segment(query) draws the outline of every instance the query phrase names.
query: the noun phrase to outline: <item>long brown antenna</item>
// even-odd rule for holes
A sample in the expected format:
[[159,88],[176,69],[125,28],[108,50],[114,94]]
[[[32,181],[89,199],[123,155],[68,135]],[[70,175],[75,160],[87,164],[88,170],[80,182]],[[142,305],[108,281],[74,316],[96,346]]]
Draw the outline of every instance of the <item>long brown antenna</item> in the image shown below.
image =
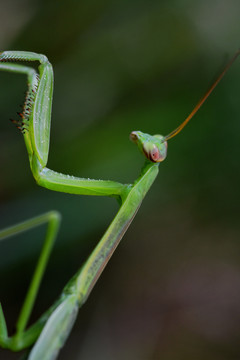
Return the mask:
[[186,125],[191,119],[199,109],[220,81],[227,71],[228,70],[239,55],[240,53],[240,49],[239,49],[227,64],[224,69],[220,74],[218,77],[205,94],[199,101],[192,111],[184,121],[174,130],[169,134],[166,136],[165,136],[163,140],[166,141],[172,138],[178,134]]

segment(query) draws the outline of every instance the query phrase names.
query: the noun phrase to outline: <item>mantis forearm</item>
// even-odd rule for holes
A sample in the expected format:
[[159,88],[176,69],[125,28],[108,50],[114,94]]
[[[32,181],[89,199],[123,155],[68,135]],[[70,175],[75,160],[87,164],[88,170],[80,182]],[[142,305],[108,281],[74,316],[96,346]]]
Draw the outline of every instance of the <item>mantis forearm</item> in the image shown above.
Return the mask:
[[36,157],[32,167],[33,176],[39,185],[52,190],[62,192],[80,195],[88,195],[111,196],[120,196],[122,199],[128,190],[129,185],[125,185],[114,181],[106,180],[99,180],[80,178],[56,172],[45,167],[42,167]]

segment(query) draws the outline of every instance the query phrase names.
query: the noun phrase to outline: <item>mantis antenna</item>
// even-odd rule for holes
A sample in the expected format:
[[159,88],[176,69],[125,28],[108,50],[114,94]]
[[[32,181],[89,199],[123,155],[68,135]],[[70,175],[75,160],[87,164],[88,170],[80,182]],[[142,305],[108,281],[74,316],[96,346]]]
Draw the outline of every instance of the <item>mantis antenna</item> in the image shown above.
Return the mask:
[[178,134],[187,124],[203,104],[208,97],[209,96],[228,70],[239,55],[240,53],[240,49],[238,49],[238,50],[235,54],[230,60],[215,81],[204,95],[199,101],[192,111],[182,123],[174,130],[162,139],[163,142],[168,140],[172,138]]

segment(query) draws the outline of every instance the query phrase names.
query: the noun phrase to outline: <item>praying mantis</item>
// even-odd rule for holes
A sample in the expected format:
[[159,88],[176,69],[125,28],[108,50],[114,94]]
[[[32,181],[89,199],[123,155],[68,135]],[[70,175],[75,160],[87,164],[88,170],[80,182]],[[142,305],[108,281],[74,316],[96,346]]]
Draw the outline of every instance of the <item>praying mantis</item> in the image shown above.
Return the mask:
[[[131,131],[130,138],[138,147],[140,151],[145,157],[145,161],[139,177],[131,184],[123,184],[115,181],[86,179],[59,173],[47,168],[50,136],[51,111],[53,92],[53,69],[46,56],[31,52],[17,51],[5,51],[0,54],[0,70],[27,75],[28,88],[23,110],[18,121],[13,121],[17,128],[22,132],[27,150],[31,170],[37,184],[51,190],[79,195],[107,196],[115,198],[119,204],[119,210],[101,239],[86,261],[64,288],[61,294],[54,304],[43,314],[37,322],[27,328],[28,323],[47,263],[55,241],[59,228],[61,216],[57,211],[51,211],[47,213],[0,231],[0,241],[7,238],[43,224],[47,224],[47,230],[45,240],[26,296],[16,323],[16,333],[9,337],[5,317],[0,303],[0,345],[4,348],[14,351],[27,350],[24,358],[31,360],[52,360],[56,359],[61,348],[64,344],[76,319],[79,309],[85,302],[106,265],[136,214],[144,198],[158,174],[160,163],[167,157],[167,142],[181,131],[196,113],[236,59],[240,53],[239,49],[206,93],[200,100],[185,120],[174,130],[166,136],[158,135],[151,136],[140,131]],[[25,61],[32,62],[39,62],[38,73],[34,68],[21,64]]]

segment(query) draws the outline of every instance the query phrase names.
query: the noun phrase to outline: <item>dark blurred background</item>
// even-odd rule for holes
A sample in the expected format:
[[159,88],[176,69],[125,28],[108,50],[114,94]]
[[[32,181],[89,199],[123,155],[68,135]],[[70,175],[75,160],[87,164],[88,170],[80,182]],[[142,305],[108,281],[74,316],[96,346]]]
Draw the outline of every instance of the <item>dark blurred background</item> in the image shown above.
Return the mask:
[[[135,219],[81,312],[69,340],[59,356],[59,360],[142,360],[203,359],[234,360],[240,358],[240,225],[239,221],[240,179],[240,100],[240,63],[238,59],[196,116],[180,135],[169,142],[168,158],[160,166],[159,176],[144,201]],[[26,50],[46,54],[54,67],[55,82],[50,150],[48,168],[76,176],[116,180],[126,183],[134,181],[139,173],[144,159],[128,138],[132,130],[165,134],[173,130],[189,113],[227,61],[240,45],[240,4],[239,0],[197,1],[87,0],[80,1],[0,0],[0,49],[5,50]],[[61,229],[39,295],[32,319],[36,319],[56,298],[67,281],[81,265],[98,241],[117,211],[117,205],[113,199],[76,196],[51,192],[36,185],[31,174],[22,136],[8,119],[16,118],[26,90],[26,78],[21,75],[0,72],[0,202],[1,229],[52,209],[58,209],[63,215]],[[11,333],[44,237],[44,227],[0,243],[0,297]],[[0,350],[0,360],[19,359],[20,355]]]

